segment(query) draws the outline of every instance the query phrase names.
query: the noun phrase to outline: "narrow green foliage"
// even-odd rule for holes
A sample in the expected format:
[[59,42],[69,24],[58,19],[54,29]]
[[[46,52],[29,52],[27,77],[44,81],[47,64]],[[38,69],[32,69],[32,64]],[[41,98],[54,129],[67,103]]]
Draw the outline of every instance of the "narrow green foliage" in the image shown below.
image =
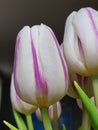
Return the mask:
[[4,120],[3,123],[11,130],[19,130],[17,128],[8,122]]
[[88,97],[77,83],[75,80],[74,83],[76,91],[78,94],[80,98],[81,99],[84,106],[88,114],[92,125],[94,129],[94,130],[98,130],[98,111],[94,104],[92,102]]
[[62,130],[66,130],[66,127],[63,123],[62,126]]
[[18,112],[16,112],[13,108],[13,112],[14,116],[17,126],[19,129],[20,130],[27,130],[27,128],[24,121]]

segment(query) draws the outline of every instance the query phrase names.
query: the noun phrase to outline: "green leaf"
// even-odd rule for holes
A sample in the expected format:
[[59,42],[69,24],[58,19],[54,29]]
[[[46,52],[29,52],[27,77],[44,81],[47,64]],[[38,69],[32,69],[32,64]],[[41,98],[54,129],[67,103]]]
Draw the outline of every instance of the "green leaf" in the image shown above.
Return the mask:
[[66,130],[66,128],[65,124],[62,124],[62,130]]
[[80,98],[81,99],[84,106],[88,114],[92,125],[95,130],[98,130],[98,111],[94,104],[92,102],[88,97],[77,83],[78,82],[74,81],[75,88]]
[[17,128],[8,122],[4,120],[3,123],[11,130],[19,130]]
[[13,112],[16,123],[19,129],[20,130],[27,130],[27,128],[24,121],[18,112],[16,112],[13,108]]
[[79,126],[78,130],[82,130],[81,126],[80,128]]

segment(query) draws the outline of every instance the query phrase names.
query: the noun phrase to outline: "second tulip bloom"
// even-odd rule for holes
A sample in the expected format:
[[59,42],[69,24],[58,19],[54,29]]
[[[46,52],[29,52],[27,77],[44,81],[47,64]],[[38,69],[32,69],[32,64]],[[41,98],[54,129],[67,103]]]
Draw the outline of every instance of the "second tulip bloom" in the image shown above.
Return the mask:
[[64,43],[64,52],[67,63],[70,69],[72,69],[74,72],[84,76],[88,76],[98,74],[98,12],[95,10],[91,8],[83,8],[76,12],[72,12],[67,19],[65,26],[65,31],[63,45]]

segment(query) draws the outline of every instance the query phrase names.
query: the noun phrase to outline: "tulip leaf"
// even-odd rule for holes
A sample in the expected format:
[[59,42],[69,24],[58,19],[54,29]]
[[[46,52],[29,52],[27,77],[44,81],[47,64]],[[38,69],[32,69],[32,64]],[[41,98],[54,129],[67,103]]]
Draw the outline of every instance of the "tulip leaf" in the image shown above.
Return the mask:
[[62,130],[66,130],[66,128],[65,124],[62,124]]
[[27,130],[27,128],[24,121],[18,112],[13,109],[13,112],[16,123],[19,129],[20,130]]
[[82,130],[82,127],[79,127],[78,130]]
[[17,128],[8,122],[4,120],[3,123],[11,130],[19,130]]
[[98,111],[94,104],[92,102],[81,88],[76,81],[74,81],[75,89],[79,96],[82,101],[83,104],[89,116],[89,118],[94,129],[97,130],[98,130]]

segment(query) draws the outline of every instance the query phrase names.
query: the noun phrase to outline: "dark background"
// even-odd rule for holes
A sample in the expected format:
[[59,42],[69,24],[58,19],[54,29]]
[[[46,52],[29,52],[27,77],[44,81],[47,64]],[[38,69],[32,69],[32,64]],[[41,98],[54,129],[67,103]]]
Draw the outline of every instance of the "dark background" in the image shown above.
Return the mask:
[[[83,7],[87,7],[88,6],[98,10],[98,1],[96,0],[0,0],[0,76],[3,82],[2,87],[2,98],[0,116],[0,130],[6,130],[7,128],[3,125],[2,120],[6,119],[4,120],[10,121],[11,113],[10,94],[10,79],[12,70],[14,54],[15,41],[17,33],[19,32],[22,27],[26,25],[33,26],[33,25],[43,23],[51,27],[55,33],[60,44],[62,42],[64,29],[64,25],[67,17],[72,11],[76,10],[76,11]],[[64,109],[70,108],[71,116],[71,120],[72,130],[76,130],[81,120],[81,111],[77,108],[75,100],[71,99],[72,98],[65,97],[63,100],[63,104],[65,103],[66,108]]]

